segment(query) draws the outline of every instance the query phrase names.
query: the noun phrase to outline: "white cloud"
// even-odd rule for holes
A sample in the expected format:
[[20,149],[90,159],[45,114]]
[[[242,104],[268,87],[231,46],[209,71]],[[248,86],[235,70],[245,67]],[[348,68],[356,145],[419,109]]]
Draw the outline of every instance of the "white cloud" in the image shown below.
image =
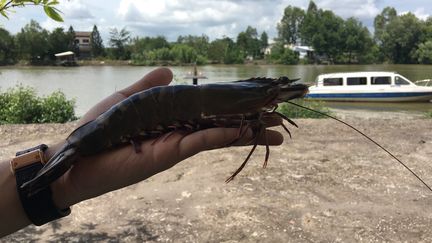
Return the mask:
[[147,23],[162,24],[167,24],[174,23],[179,24],[202,23],[219,23],[228,21],[234,17],[238,19],[241,15],[241,8],[238,4],[228,1],[211,1],[207,0],[199,1],[183,0],[181,5],[179,1],[162,0],[156,1],[150,1],[122,0],[117,13],[122,20],[129,21],[146,21]]
[[[426,10],[422,7],[420,8],[418,8],[413,11],[409,11],[412,13],[418,18],[422,20],[426,20],[429,16],[430,18],[430,14],[426,12]],[[402,15],[408,13],[408,11],[404,11],[406,12],[399,13]]]
[[117,16],[124,21],[138,33],[152,35],[160,35],[163,30],[165,35],[170,39],[170,37],[182,35],[193,34],[197,35],[206,34],[212,39],[224,36],[234,37],[241,31],[245,30],[248,25],[257,28],[259,32],[274,32],[276,24],[281,15],[283,8],[275,11],[274,1],[267,0],[245,1],[223,0],[219,1],[205,0],[198,1],[192,0],[173,0],[145,1],[122,0],[117,12]]
[[46,18],[45,21],[44,21],[40,23],[41,27],[45,28],[46,29],[51,31],[52,30],[59,27],[63,27],[66,31],[66,25],[64,23],[55,21],[49,18]]
[[[248,25],[257,28],[259,35],[262,31],[266,31],[271,39],[277,35],[276,25],[281,19],[285,8],[289,5],[299,7],[306,10],[310,0],[170,0],[123,0],[119,1],[113,0],[69,0],[60,2],[59,8],[63,13],[65,23],[57,23],[47,18],[41,8],[33,7],[18,9],[16,13],[11,15],[11,20],[3,22],[5,27],[13,33],[17,32],[32,19],[36,20],[45,28],[51,30],[57,27],[67,28],[71,25],[77,30],[91,30],[95,23],[103,37],[107,39],[110,28],[115,27],[119,29],[125,27],[132,32],[132,36],[152,36],[163,35],[169,40],[175,40],[180,35],[196,35],[207,34],[211,39],[220,38],[226,36],[235,38],[240,31],[244,31]],[[314,0],[318,7],[332,11],[343,18],[356,17],[366,26],[370,28],[373,26],[373,19],[386,6],[394,6],[399,13],[410,11],[420,18],[425,19],[432,11],[432,5],[427,4],[429,0],[394,1],[389,0]]]
[[340,0],[323,0],[321,1],[316,1],[317,6],[324,9],[328,10],[332,10],[335,14],[339,15],[344,18],[355,17],[361,19],[370,18],[374,18],[380,11],[377,6],[377,0],[344,0],[342,4]]
[[90,9],[86,1],[80,0],[70,0],[68,1],[61,1],[59,6],[57,7],[64,13],[64,17],[70,20],[75,19],[81,20],[88,19],[93,19],[94,17],[92,13],[91,14]]

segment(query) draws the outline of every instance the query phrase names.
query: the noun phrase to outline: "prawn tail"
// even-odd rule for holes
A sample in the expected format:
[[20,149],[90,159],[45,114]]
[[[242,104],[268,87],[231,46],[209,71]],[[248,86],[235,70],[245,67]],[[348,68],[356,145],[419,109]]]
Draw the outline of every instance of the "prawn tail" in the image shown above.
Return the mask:
[[71,145],[70,143],[66,142],[63,146],[42,168],[36,175],[33,179],[25,183],[21,187],[22,189],[27,191],[27,195],[31,196],[44,189],[50,185],[54,181],[63,175],[67,171],[71,168],[72,164],[74,163],[78,156],[75,146]]

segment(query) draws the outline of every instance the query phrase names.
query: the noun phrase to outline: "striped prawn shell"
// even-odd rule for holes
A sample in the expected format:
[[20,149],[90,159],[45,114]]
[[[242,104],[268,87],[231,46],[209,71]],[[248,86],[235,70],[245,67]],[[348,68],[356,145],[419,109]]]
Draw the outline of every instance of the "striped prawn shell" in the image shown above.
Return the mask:
[[159,137],[163,134],[180,129],[190,131],[195,131],[213,127],[237,127],[244,119],[250,124],[260,125],[257,119],[264,113],[271,112],[279,103],[304,96],[308,90],[308,86],[296,82],[285,77],[275,79],[269,78],[253,78],[245,80],[197,85],[179,85],[155,87],[135,94],[113,106],[94,120],[76,129],[69,135],[61,149],[54,155],[32,181],[23,185],[29,188],[29,194],[45,187],[66,172],[79,157],[93,155],[109,149],[139,140]]

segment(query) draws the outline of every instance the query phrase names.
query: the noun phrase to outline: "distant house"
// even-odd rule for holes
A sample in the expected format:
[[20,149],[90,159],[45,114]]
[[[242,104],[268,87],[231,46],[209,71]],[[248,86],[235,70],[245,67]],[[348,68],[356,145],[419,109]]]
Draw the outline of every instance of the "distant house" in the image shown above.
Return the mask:
[[[303,46],[290,44],[286,44],[285,43],[284,48],[288,48],[294,51],[299,53],[299,58],[302,59],[313,59],[314,54],[314,50],[312,47],[308,46]],[[270,55],[271,53],[271,51],[275,44],[273,43],[271,44],[269,44],[263,51],[265,55]]]
[[82,60],[83,59],[91,57],[91,41],[90,43],[91,33],[93,32],[76,31],[75,34],[75,43],[78,48],[79,52],[79,56]]
[[311,59],[313,56],[314,50],[312,47],[308,46],[290,45],[284,48],[289,48],[294,51],[299,53],[299,58],[302,59]]
[[274,47],[274,43],[269,44],[267,47],[266,47],[261,50],[265,55],[270,55],[271,53],[272,48]]

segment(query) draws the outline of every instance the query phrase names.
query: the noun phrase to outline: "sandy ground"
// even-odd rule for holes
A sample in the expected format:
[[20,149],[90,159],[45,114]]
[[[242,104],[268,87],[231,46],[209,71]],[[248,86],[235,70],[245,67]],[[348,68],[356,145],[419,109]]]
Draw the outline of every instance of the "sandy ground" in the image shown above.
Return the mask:
[[[301,129],[292,128],[293,140],[287,139],[282,146],[272,148],[268,169],[262,169],[261,165],[265,152],[264,148],[259,148],[246,168],[233,182],[225,185],[224,180],[238,167],[248,152],[250,148],[231,148],[200,153],[169,170],[141,183],[74,205],[71,216],[40,227],[28,227],[1,240],[0,242],[44,241],[95,242],[140,242],[144,241],[159,242],[361,242],[432,242],[432,194],[404,168],[375,146],[351,130],[331,120],[305,120],[296,120]],[[408,118],[352,118],[347,121],[364,131],[404,161],[428,182],[432,185],[432,119]],[[75,124],[48,124],[44,125],[15,125],[0,126],[0,159],[8,159],[17,150],[43,142],[50,143],[66,136]]]

